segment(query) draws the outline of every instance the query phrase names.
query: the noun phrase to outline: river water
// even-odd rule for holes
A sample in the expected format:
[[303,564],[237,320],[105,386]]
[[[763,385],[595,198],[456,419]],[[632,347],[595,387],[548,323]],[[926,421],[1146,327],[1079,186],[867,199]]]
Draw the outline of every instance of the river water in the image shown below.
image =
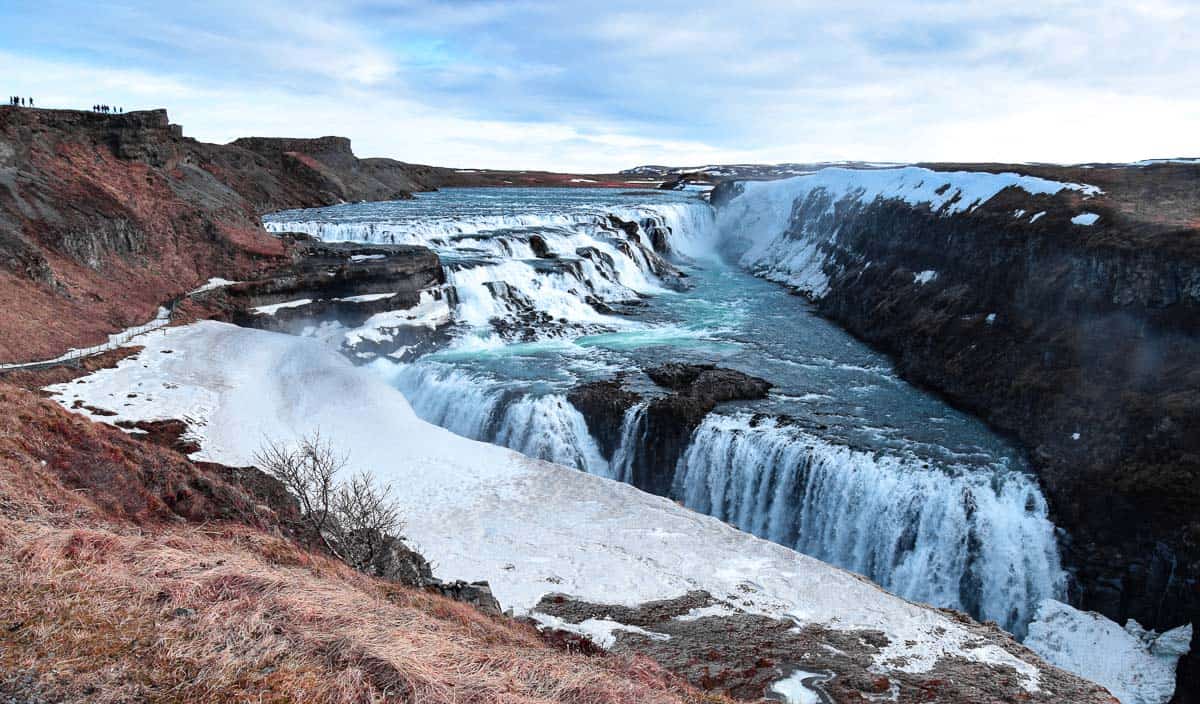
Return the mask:
[[[631,388],[649,391],[653,384],[638,370],[667,361],[713,363],[765,378],[775,386],[767,400],[723,404],[700,425],[674,471],[670,497],[768,539],[862,574],[906,598],[967,611],[1022,635],[1039,599],[1063,597],[1065,579],[1044,497],[1019,454],[982,424],[899,379],[888,360],[813,313],[806,301],[724,262],[715,254],[719,240],[736,233],[718,232],[709,204],[694,195],[665,192],[622,192],[600,189],[449,189],[405,201],[348,205],[275,214],[266,223],[274,231],[302,231],[327,240],[425,244],[440,253],[454,297],[450,342],[414,360],[375,359],[369,366],[403,391],[421,417],[458,433],[599,475],[627,480],[632,459],[645,441],[637,406],[626,415],[620,448],[606,459],[564,394],[574,385],[625,373]],[[655,241],[682,274],[682,280],[657,259]],[[632,239],[619,223],[637,223]]]

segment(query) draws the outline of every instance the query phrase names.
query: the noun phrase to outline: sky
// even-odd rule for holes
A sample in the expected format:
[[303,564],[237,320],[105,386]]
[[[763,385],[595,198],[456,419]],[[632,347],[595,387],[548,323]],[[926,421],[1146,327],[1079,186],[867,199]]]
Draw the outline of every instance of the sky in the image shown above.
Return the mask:
[[839,160],[1060,162],[1117,161],[1200,155],[1200,0],[1066,0],[841,2],[692,0],[579,1],[269,0],[191,2],[62,0],[0,0],[0,93],[34,96],[39,106],[86,108],[97,102],[137,109],[165,107],[190,137],[222,143],[241,136],[349,136],[357,154],[448,166],[606,172],[647,164],[777,163]]

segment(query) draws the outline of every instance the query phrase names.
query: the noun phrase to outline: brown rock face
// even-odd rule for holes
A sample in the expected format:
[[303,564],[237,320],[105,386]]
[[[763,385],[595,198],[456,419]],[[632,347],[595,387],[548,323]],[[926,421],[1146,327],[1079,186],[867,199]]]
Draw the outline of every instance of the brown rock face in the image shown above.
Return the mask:
[[410,190],[429,190],[439,171],[384,159],[357,160],[345,138],[295,139],[249,138],[227,145],[207,144],[183,137],[181,127],[170,124],[165,109],[109,115],[78,111],[36,110],[0,107],[0,298],[6,302],[0,320],[0,362],[27,361],[58,355],[68,347],[99,344],[108,334],[151,318],[157,306],[214,276],[240,280],[278,263],[286,248],[262,229],[259,214],[276,209],[327,205],[350,200],[375,200],[411,197]]

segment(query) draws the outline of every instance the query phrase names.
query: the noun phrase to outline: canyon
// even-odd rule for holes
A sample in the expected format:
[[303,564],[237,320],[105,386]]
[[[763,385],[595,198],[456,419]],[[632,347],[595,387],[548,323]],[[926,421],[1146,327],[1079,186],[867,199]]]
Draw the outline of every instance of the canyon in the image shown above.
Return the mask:
[[[481,513],[466,533],[493,541],[505,509],[527,515],[563,542],[539,542],[545,555],[587,538],[538,514],[538,505],[604,525],[632,505],[675,522],[700,520],[674,505],[607,481],[619,480],[869,577],[890,590],[997,622],[1021,636],[1046,598],[1164,631],[1195,620],[1194,303],[1198,167],[1186,164],[1005,167],[997,164],[708,174],[717,184],[708,204],[692,195],[612,190],[548,195],[527,186],[620,184],[633,189],[647,172],[588,178],[413,166],[385,159],[357,159],[343,139],[240,139],[228,145],[206,145],[183,137],[162,112],[108,116],[0,109],[0,250],[6,311],[4,361],[28,361],[91,343],[114,331],[146,321],[162,303],[173,303],[172,320],[209,318],[316,340],[285,344],[267,332],[218,330],[213,322],[141,339],[147,350],[54,391],[60,402],[97,420],[131,426],[190,415],[188,453],[238,466],[250,462],[248,439],[235,437],[261,422],[288,434],[301,428],[299,407],[336,427],[333,409],[320,409],[320,394],[287,392],[264,404],[214,391],[285,372],[294,385],[329,374],[386,414],[417,417],[573,470],[564,475],[534,464],[537,481],[518,473],[528,494]],[[912,617],[930,625],[914,637],[919,651],[938,630],[989,645],[989,656],[952,648],[926,670],[897,660],[899,599],[882,606],[881,635],[866,635],[867,620],[832,626],[828,614],[854,611],[847,602],[824,603],[813,615],[791,597],[795,583],[775,581],[787,560],[808,560],[775,545],[702,524],[710,542],[676,547],[670,553],[724,546],[769,558],[774,567],[755,573],[748,565],[738,578],[750,583],[705,580],[676,567],[670,589],[604,588],[605,556],[594,564],[558,557],[577,572],[526,575],[512,546],[532,538],[516,533],[478,548],[510,551],[484,570],[478,555],[442,534],[455,503],[431,505],[413,497],[411,534],[451,578],[489,580],[505,608],[517,604],[547,632],[597,634],[614,652],[648,653],[698,686],[754,699],[787,672],[776,664],[790,653],[834,649],[844,655],[818,658],[802,669],[834,674],[816,689],[837,702],[860,696],[969,701],[982,697],[1104,701],[1079,680],[1047,666],[996,627],[919,607]],[[512,455],[441,440],[464,453],[456,466],[525,466]],[[339,409],[376,436],[433,433],[416,418],[378,426],[370,417]],[[1195,701],[1195,649],[1181,661],[1174,702]],[[773,664],[756,666],[719,634],[740,630]],[[693,320],[692,299],[717,307],[743,296],[763,303]],[[384,449],[367,449],[366,429],[343,436],[355,452],[390,467]],[[694,654],[710,646],[726,652],[726,663],[697,668]],[[832,585],[845,575],[815,561],[800,562]],[[363,369],[351,373],[315,349],[336,350]],[[802,350],[746,351],[777,337]],[[832,389],[858,389],[855,403],[820,397]],[[516,187],[491,205],[482,184]],[[210,387],[197,375],[204,364],[228,382]],[[821,378],[821,388],[801,388],[804,375]],[[1031,662],[1042,690],[1028,686]]]

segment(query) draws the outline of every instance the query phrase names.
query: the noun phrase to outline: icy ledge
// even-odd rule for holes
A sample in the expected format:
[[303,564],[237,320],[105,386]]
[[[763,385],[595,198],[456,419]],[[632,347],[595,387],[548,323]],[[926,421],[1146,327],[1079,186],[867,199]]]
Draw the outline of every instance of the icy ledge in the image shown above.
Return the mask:
[[[367,368],[356,368],[342,356],[313,340],[203,321],[144,339],[142,353],[74,382],[49,388],[63,404],[110,410],[118,415],[97,418],[105,422],[185,418],[201,447],[198,457],[234,466],[247,465],[264,438],[292,439],[316,429],[352,458],[349,470],[370,469],[397,489],[407,523],[406,536],[449,579],[488,580],[503,607],[529,614],[545,593],[560,592],[598,603],[638,605],[702,589],[740,610],[845,634],[844,640],[860,642],[858,634],[873,630],[887,639],[865,649],[842,675],[864,677],[868,672],[911,682],[948,665],[969,666],[982,683],[1019,689],[1036,701],[1063,701],[1059,687],[1081,693],[1080,683],[1047,665],[998,631],[898,598],[866,580],[624,484],[521,456],[507,449],[468,440],[418,419],[403,396]],[[610,636],[624,630],[616,623],[596,623]],[[1089,693],[1073,701],[1100,701]]]
[[1174,695],[1176,668],[1179,658],[1189,651],[1192,633],[1190,624],[1159,634],[1144,629],[1132,619],[1123,627],[1095,612],[1084,612],[1054,600],[1044,600],[1039,606],[1035,621],[1031,623],[1025,644],[1051,663],[1092,680],[1106,687],[1124,704],[1166,704]]

